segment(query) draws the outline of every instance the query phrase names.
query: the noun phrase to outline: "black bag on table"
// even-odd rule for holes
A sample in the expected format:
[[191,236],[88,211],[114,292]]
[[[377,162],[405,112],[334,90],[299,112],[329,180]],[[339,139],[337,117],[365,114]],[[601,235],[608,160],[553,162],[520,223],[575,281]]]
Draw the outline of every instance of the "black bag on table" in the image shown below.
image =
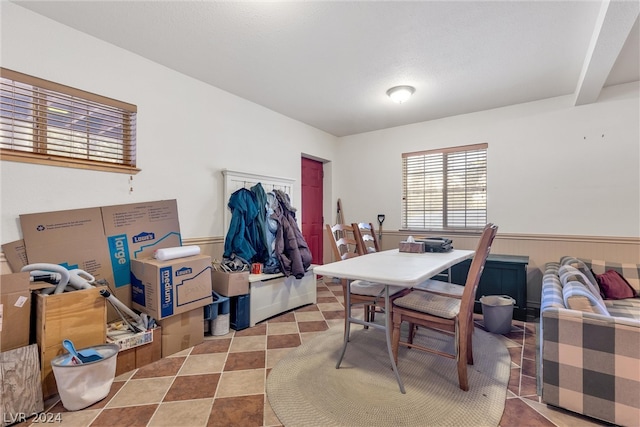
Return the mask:
[[453,249],[452,240],[450,239],[439,237],[430,237],[423,239],[416,239],[417,242],[423,242],[425,247],[425,252],[448,252]]

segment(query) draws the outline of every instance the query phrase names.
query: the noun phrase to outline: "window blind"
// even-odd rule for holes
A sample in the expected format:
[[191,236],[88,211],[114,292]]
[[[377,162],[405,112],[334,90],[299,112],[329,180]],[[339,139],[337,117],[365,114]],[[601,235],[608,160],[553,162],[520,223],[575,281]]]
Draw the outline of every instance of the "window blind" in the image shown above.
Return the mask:
[[487,172],[487,143],[467,146],[402,154],[402,227],[406,229],[472,229],[485,227],[487,219],[487,198],[486,194]]
[[12,160],[21,155],[31,158],[55,159],[70,163],[79,162],[111,165],[136,168],[136,106],[6,69],[1,69],[0,84],[0,146],[4,158],[9,155],[13,155]]

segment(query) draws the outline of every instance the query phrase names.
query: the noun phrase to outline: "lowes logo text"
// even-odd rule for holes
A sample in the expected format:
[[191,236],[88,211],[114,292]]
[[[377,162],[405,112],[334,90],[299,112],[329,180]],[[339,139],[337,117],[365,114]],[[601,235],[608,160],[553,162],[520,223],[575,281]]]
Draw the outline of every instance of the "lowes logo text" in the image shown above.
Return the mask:
[[176,271],[175,275],[178,277],[192,274],[192,268],[188,267],[184,267]]
[[151,232],[143,232],[141,233],[132,237],[132,242],[135,243],[140,243],[142,242],[155,240],[155,233]]

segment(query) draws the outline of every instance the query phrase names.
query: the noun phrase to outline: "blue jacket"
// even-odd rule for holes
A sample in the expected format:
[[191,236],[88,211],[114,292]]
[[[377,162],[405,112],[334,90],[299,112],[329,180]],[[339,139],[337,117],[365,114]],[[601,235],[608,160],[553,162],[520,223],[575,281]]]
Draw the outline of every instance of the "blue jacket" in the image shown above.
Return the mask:
[[223,256],[228,259],[233,253],[250,262],[253,262],[257,252],[255,248],[256,243],[260,244],[262,240],[258,228],[257,215],[258,217],[258,206],[255,194],[247,189],[241,188],[233,193],[230,197],[228,205],[232,213],[230,225],[225,239],[224,252]]
[[257,262],[266,263],[269,258],[269,251],[268,232],[266,220],[267,210],[267,196],[260,182],[251,188],[251,192],[255,195],[257,206],[257,214],[256,218],[257,224],[258,240],[252,243],[255,251],[257,252],[254,261]]

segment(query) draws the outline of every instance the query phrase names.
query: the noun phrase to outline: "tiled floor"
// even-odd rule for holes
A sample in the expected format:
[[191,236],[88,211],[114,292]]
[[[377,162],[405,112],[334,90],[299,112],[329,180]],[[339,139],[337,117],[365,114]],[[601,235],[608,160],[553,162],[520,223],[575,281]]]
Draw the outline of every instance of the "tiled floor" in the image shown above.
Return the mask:
[[[51,420],[69,426],[277,426],[281,425],[271,408],[265,394],[266,377],[274,365],[291,350],[330,327],[343,327],[342,287],[338,284],[319,281],[317,304],[286,313],[250,328],[218,337],[207,337],[203,343],[141,368],[117,377],[107,398],[82,411],[67,412],[59,401],[46,402],[46,408]],[[514,321],[511,332],[500,337],[511,354],[512,368],[501,426],[579,426],[600,425],[593,420],[548,407],[541,403],[536,393],[535,344],[535,324]],[[482,317],[477,314],[476,323],[482,328]],[[23,425],[35,424],[33,417]]]

